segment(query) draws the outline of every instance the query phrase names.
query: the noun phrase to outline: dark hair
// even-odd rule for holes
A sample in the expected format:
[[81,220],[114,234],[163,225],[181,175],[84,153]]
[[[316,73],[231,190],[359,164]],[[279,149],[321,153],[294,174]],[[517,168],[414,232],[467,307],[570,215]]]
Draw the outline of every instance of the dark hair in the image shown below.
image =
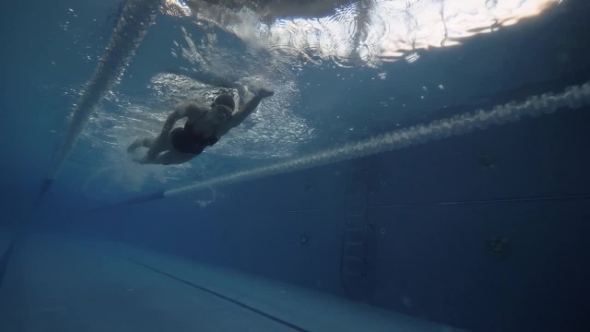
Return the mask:
[[229,107],[232,111],[235,109],[235,102],[232,96],[228,94],[222,94],[215,98],[214,103],[218,105],[221,105]]

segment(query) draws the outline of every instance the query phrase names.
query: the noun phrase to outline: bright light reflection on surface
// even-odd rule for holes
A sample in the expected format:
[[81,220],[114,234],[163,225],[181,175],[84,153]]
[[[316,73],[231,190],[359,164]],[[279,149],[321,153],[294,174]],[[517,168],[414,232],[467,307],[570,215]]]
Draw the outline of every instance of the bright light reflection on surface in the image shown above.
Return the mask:
[[[491,32],[501,27],[517,24],[522,19],[538,15],[552,5],[560,3],[559,0],[418,0],[399,1],[381,0],[343,1],[337,1],[333,16],[313,16],[290,19],[274,16],[272,22],[268,20],[268,11],[262,4],[256,7],[245,2],[244,8],[236,12],[220,6],[213,6],[203,0],[193,0],[187,2],[200,20],[213,22],[224,27],[245,41],[276,52],[280,56],[305,54],[311,59],[317,57],[339,61],[345,59],[359,60],[368,65],[377,66],[384,61],[395,61],[402,57],[406,52],[433,47],[446,47],[460,44],[462,39],[478,34]],[[236,3],[235,0],[218,1],[219,5]],[[288,15],[290,9],[287,7],[280,11],[280,15]],[[258,15],[258,19],[254,21],[253,16]],[[317,13],[322,14],[325,10]]]
[[[411,0],[403,1],[365,0],[358,2],[347,0],[332,0],[337,4],[331,15],[325,15],[326,8],[322,7],[321,15],[296,16],[288,7],[280,9],[281,16],[264,9],[219,7],[203,0],[166,0],[163,12],[178,18],[180,35],[173,40],[172,57],[188,61],[188,72],[212,73],[246,85],[250,82],[263,82],[275,89],[276,95],[267,101],[241,126],[236,128],[214,147],[189,163],[173,167],[139,166],[131,162],[124,149],[134,138],[157,135],[172,106],[186,99],[198,97],[208,101],[215,91],[183,76],[161,73],[154,76],[148,85],[149,96],[127,96],[113,91],[107,98],[116,110],[99,108],[83,138],[93,147],[102,147],[107,164],[85,184],[89,192],[110,173],[112,183],[123,184],[126,190],[141,190],[146,182],[160,187],[165,183],[187,180],[187,176],[206,178],[262,165],[271,161],[291,160],[301,155],[301,147],[308,148],[319,142],[315,134],[322,131],[323,137],[335,137],[328,143],[341,144],[350,133],[361,133],[364,127],[381,123],[395,123],[401,119],[417,116],[417,109],[436,109],[436,102],[428,103],[429,91],[415,91],[420,104],[398,98],[395,94],[383,96],[382,109],[376,109],[359,120],[354,109],[337,109],[332,106],[341,96],[327,94],[303,113],[297,104],[303,89],[325,89],[311,82],[301,83],[298,77],[308,65],[324,68],[328,66],[356,67],[361,66],[379,67],[386,62],[401,61],[412,66],[421,66],[422,49],[459,45],[473,35],[494,32],[503,27],[516,24],[524,18],[538,15],[559,0]],[[224,38],[217,28],[234,34],[247,44],[247,52],[240,53],[220,42]],[[374,77],[375,83],[395,77],[396,73],[383,66]],[[198,38],[184,24],[191,22],[180,17],[196,18],[197,30],[202,28],[203,36]],[[340,71],[338,80],[354,88],[357,78]],[[444,80],[428,88],[453,93]],[[221,0],[222,4],[247,0]],[[454,95],[453,101],[459,103],[463,100]]]

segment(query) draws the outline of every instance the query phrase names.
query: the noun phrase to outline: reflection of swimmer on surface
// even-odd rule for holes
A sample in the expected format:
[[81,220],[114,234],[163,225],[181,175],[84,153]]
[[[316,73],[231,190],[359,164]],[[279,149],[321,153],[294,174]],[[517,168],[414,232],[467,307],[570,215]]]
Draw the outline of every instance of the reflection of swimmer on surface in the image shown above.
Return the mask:
[[[127,148],[127,153],[133,153],[138,147],[145,147],[149,149],[144,157],[135,161],[144,164],[159,164],[163,165],[180,164],[187,162],[203,152],[205,148],[213,145],[232,128],[237,126],[245,120],[258,106],[263,99],[272,96],[274,92],[264,88],[258,88],[254,97],[235,111],[235,103],[233,97],[227,94],[220,94],[209,107],[192,102],[185,103],[177,107],[167,119],[160,134],[154,138],[138,139]],[[175,123],[184,118],[188,118],[183,128],[177,128],[173,130]]]

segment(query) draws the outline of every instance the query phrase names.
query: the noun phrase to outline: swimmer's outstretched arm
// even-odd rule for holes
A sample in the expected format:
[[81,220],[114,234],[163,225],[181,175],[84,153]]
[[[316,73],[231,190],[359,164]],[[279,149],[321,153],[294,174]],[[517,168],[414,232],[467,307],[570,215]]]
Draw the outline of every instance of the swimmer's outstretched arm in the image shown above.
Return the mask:
[[224,135],[231,129],[241,124],[250,114],[256,110],[261,101],[265,98],[272,96],[274,93],[273,91],[261,88],[256,92],[256,95],[245,104],[232,114],[232,118],[225,124],[219,127],[216,132],[216,135],[218,138]]
[[187,73],[177,69],[169,69],[165,72],[177,75],[186,77],[200,83],[211,86],[221,88],[226,88],[233,89],[237,90],[239,97],[239,101],[240,107],[244,107],[244,100],[247,94],[247,92],[244,86],[235,82],[232,82],[224,77],[218,76],[212,73],[195,72],[191,72]]

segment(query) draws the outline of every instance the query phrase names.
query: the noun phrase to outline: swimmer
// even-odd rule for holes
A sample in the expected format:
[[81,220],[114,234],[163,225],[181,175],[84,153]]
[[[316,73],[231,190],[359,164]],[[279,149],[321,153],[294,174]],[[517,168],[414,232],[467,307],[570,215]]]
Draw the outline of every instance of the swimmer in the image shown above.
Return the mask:
[[[144,147],[149,149],[144,158],[134,160],[141,164],[157,164],[166,165],[181,164],[189,161],[200,154],[208,147],[213,145],[231,129],[242,123],[258,106],[262,100],[273,95],[273,91],[263,88],[258,88],[254,97],[234,112],[235,104],[233,97],[228,94],[222,94],[216,97],[210,108],[194,102],[188,102],[177,107],[167,119],[160,134],[154,138],[138,139],[127,148],[127,152],[131,154],[139,147]],[[184,118],[188,118],[183,128],[177,128],[173,130],[175,123]]]

